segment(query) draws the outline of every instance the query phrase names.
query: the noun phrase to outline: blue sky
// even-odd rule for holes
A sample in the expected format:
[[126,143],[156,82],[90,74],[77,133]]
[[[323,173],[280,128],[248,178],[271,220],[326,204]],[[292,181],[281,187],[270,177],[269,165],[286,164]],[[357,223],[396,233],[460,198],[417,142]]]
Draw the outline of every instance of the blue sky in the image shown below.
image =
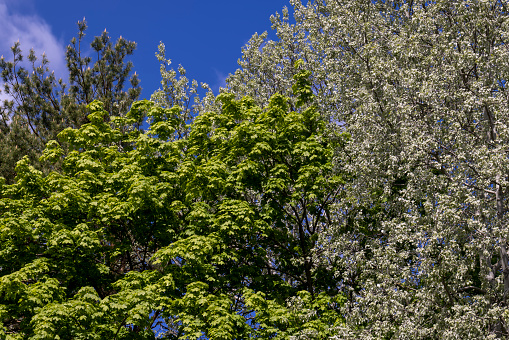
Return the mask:
[[228,0],[219,1],[197,0],[147,0],[143,1],[115,0],[93,0],[83,1],[61,0],[0,0],[0,54],[9,59],[9,48],[15,40],[20,40],[22,50],[27,51],[33,47],[38,55],[46,53],[51,62],[50,66],[59,74],[65,74],[65,48],[77,31],[76,22],[85,17],[89,27],[87,31],[88,41],[106,29],[114,40],[120,36],[137,43],[137,50],[131,59],[140,78],[143,89],[142,98],[148,98],[159,86],[159,65],[155,57],[158,43],[162,41],[166,46],[167,57],[172,59],[172,66],[176,68],[180,63],[186,69],[188,78],[208,83],[216,92],[228,74],[237,70],[237,61],[241,56],[241,49],[255,32],[260,33],[268,30],[271,37],[275,36],[271,31],[270,15],[280,11],[284,6],[291,7],[288,0],[260,0],[256,1]]

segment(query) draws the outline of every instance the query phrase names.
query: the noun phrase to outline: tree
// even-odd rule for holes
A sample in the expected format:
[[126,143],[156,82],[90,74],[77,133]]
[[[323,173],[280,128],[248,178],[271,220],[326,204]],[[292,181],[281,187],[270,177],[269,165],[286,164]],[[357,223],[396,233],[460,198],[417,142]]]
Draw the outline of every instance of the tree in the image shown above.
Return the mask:
[[[49,142],[41,158],[53,164],[61,162],[61,170],[45,175],[31,166],[27,157],[18,162],[16,183],[0,187],[0,314],[3,336],[40,339],[69,338],[151,339],[156,329],[166,338],[198,339],[203,335],[216,339],[304,336],[319,339],[331,334],[344,320],[339,311],[343,298],[333,277],[311,254],[319,233],[331,223],[331,208],[340,198],[344,179],[332,171],[332,151],[346,135],[330,142],[322,136],[324,125],[315,107],[308,104],[312,96],[307,72],[297,73],[294,89],[296,106],[285,96],[274,95],[264,110],[248,97],[238,101],[230,94],[222,94],[217,98],[221,111],[200,113],[191,124],[186,139],[173,138],[183,125],[180,107],[164,108],[148,101],[135,102],[126,116],[107,119],[108,113],[98,100],[89,105],[89,122],[76,129],[68,128],[59,133],[60,143]],[[147,133],[135,128],[146,116],[152,124]]]
[[94,63],[92,57],[83,56],[82,46],[87,26],[84,20],[78,23],[78,39],[73,38],[66,52],[67,67],[69,72],[69,85],[63,79],[57,79],[54,73],[49,71],[49,62],[44,54],[39,65],[35,52],[31,50],[28,56],[28,68],[22,65],[24,58],[18,41],[12,48],[13,60],[8,62],[2,57],[0,61],[0,68],[5,92],[11,98],[0,105],[2,120],[0,127],[0,160],[0,176],[5,177],[8,183],[12,183],[15,176],[14,168],[17,161],[26,155],[39,170],[49,171],[43,164],[37,163],[45,144],[50,140],[55,139],[59,132],[68,127],[78,127],[87,122],[86,117],[86,105],[97,99],[102,101],[109,115],[125,114],[141,92],[137,75],[132,75],[129,81],[131,87],[126,90],[125,86],[134,65],[125,58],[134,52],[136,44],[120,37],[114,44],[106,31],[100,36],[95,37],[91,44],[92,49],[97,55]]
[[207,83],[201,83],[201,88],[207,91],[204,96],[200,99],[198,84],[197,80],[190,81],[186,76],[186,71],[182,65],[178,66],[177,71],[170,67],[171,63],[171,59],[166,59],[166,54],[165,45],[161,42],[158,47],[157,58],[160,63],[161,87],[151,95],[151,99],[156,105],[162,108],[172,108],[176,106],[180,108],[180,112],[175,112],[177,116],[173,119],[178,119],[181,125],[176,130],[173,139],[181,139],[187,137],[189,130],[189,124],[200,112],[217,110],[219,107],[215,105],[215,97]]
[[[348,306],[347,328],[339,335],[343,338],[399,337],[412,339],[431,338],[482,338],[507,336],[507,221],[506,179],[507,157],[504,146],[507,126],[505,83],[507,74],[505,22],[507,18],[506,2],[454,1],[438,1],[424,4],[413,2],[370,2],[352,1],[341,3],[325,1],[305,5],[295,4],[297,25],[291,29],[305,32],[303,41],[288,33],[290,25],[279,25],[280,37],[289,37],[277,45],[308,48],[324,56],[313,71],[316,78],[326,75],[327,83],[333,85],[335,96],[330,97],[318,87],[317,98],[332,99],[339,109],[334,115],[344,122],[341,128],[351,133],[352,138],[346,149],[354,161],[345,163],[355,179],[347,190],[353,199],[341,208],[345,217],[338,219],[336,231],[329,234],[336,241],[328,248],[343,260],[349,271],[338,273],[347,283],[352,276],[362,289],[353,287]],[[324,41],[335,41],[331,46]]]
[[507,95],[507,3],[503,1],[326,1],[299,2],[293,0],[295,25],[290,23],[288,11],[271,19],[280,39],[273,41],[255,35],[246,47],[237,72],[227,80],[228,89],[239,94],[256,93],[259,101],[273,93],[286,93],[288,80],[295,71],[288,61],[303,58],[312,74],[316,103],[330,120],[330,129],[349,132],[352,136],[344,151],[337,159],[353,177],[345,189],[346,199],[341,202],[336,227],[328,229],[321,242],[327,249],[324,259],[339,258],[340,267],[334,269],[349,299],[345,309],[347,326],[338,334],[338,338],[406,338],[411,339],[508,337],[507,298],[509,283],[507,256]]

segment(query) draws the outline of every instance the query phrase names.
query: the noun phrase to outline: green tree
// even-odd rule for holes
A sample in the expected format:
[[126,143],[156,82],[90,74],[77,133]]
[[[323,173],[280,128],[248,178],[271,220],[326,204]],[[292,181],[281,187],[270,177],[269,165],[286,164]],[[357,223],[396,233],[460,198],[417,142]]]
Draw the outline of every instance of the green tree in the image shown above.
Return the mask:
[[[15,163],[26,155],[37,168],[46,172],[50,169],[38,161],[45,144],[56,137],[66,127],[78,127],[87,122],[86,105],[97,99],[102,101],[109,115],[124,115],[131,105],[138,97],[141,91],[137,74],[130,76],[133,66],[126,58],[134,52],[136,44],[120,37],[114,44],[106,31],[99,36],[95,37],[91,44],[92,51],[96,54],[95,59],[83,55],[82,47],[87,26],[84,20],[78,23],[78,38],[73,38],[67,49],[66,56],[69,80],[57,79],[54,73],[50,71],[49,60],[43,55],[40,62],[32,49],[26,59],[29,65],[23,65],[24,58],[18,41],[12,48],[12,61],[0,58],[0,70],[5,92],[11,99],[0,104],[0,112],[2,119],[0,126],[0,174],[11,184],[15,178]],[[129,77],[130,88],[125,89]]]
[[[31,166],[27,156],[18,162],[16,183],[0,186],[0,335],[14,339],[95,339],[152,339],[158,326],[166,339],[198,339],[203,335],[215,339],[237,339],[250,337],[287,339],[299,335],[319,339],[332,335],[343,319],[340,309],[343,302],[337,281],[312,251],[317,243],[318,233],[329,227],[333,207],[340,199],[344,178],[333,173],[332,152],[347,135],[339,136],[332,143],[323,136],[324,124],[315,107],[309,104],[311,93],[307,72],[297,73],[294,89],[297,106],[281,95],[274,95],[264,110],[247,97],[237,102],[231,94],[222,94],[216,98],[221,107],[220,111],[200,113],[189,128],[188,138],[174,139],[175,134],[182,126],[181,107],[164,108],[148,101],[135,102],[125,116],[111,117],[100,102],[89,103],[89,122],[76,129],[67,128],[58,135],[65,148],[55,141],[47,143],[42,159],[53,164],[61,163],[61,170],[45,175]],[[146,133],[135,127],[147,117],[152,122]]]

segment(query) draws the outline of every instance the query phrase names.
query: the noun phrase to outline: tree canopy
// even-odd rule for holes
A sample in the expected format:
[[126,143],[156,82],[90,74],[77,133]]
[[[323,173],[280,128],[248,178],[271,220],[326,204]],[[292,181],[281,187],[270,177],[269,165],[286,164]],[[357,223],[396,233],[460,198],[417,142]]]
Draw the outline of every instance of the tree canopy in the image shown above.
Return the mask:
[[507,247],[507,106],[506,83],[509,70],[507,62],[507,1],[329,1],[293,2],[295,24],[290,23],[288,11],[272,18],[280,40],[270,41],[263,35],[255,35],[245,49],[240,68],[227,82],[229,90],[240,95],[252,94],[262,102],[273,93],[287,93],[289,80],[295,72],[289,61],[302,58],[311,72],[316,104],[329,122],[330,131],[347,131],[352,137],[338,160],[352,177],[344,189],[347,198],[339,203],[336,223],[323,234],[321,241],[325,246],[323,261],[338,260],[337,275],[348,298],[344,311],[347,325],[339,331],[336,337],[357,339],[388,338],[422,339],[437,338],[504,338],[508,336],[508,312],[506,299],[509,286]]
[[400,1],[325,0],[305,2],[292,0],[293,12],[286,9],[271,18],[277,40],[256,33],[243,50],[238,69],[218,96],[197,96],[198,82],[189,82],[182,67],[171,69],[161,44],[157,56],[161,64],[162,88],[148,101],[134,102],[117,111],[107,98],[82,97],[89,113],[83,124],[72,125],[58,133],[58,140],[46,140],[41,161],[49,165],[43,173],[28,156],[17,163],[15,180],[0,184],[0,335],[12,339],[152,339],[156,337],[170,339],[489,339],[509,337],[508,199],[508,102],[506,83],[509,75],[507,2],[474,0]]
[[[310,95],[307,72],[296,76],[295,91],[300,107],[291,107],[288,98],[278,95],[272,97],[266,109],[262,110],[248,97],[237,102],[229,93],[218,96],[221,112],[205,112],[196,117],[187,139],[173,139],[174,133],[181,125],[175,115],[181,108],[164,109],[148,101],[135,102],[125,117],[113,116],[109,124],[103,103],[95,101],[89,105],[88,123],[78,129],[68,128],[59,134],[60,143],[49,142],[41,159],[61,165],[61,170],[45,176],[30,165],[27,157],[17,164],[16,184],[2,186],[0,203],[2,234],[0,297],[4,334],[37,339],[74,338],[153,338],[156,327],[169,338],[197,339],[204,335],[216,339],[259,337],[276,337],[284,339],[299,332],[306,332],[317,339],[329,334],[343,321],[339,309],[343,300],[333,276],[310,255],[319,233],[331,223],[331,207],[339,198],[343,178],[332,170],[332,156],[335,145],[321,138],[324,125],[315,107],[305,105]],[[150,127],[145,133],[136,128],[146,115],[150,121]]]

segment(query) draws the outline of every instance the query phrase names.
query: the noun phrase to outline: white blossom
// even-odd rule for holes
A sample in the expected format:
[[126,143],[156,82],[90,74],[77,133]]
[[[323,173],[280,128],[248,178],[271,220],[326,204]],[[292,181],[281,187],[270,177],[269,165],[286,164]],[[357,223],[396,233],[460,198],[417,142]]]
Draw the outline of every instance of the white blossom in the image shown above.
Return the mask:
[[248,94],[263,104],[274,93],[290,94],[294,60],[304,59],[306,68],[312,71],[316,103],[331,126],[331,137],[338,132],[349,132],[351,140],[345,149],[337,152],[337,168],[352,176],[338,205],[337,226],[324,234],[320,256],[332,264],[348,302],[344,309],[347,324],[338,330],[337,339],[481,339],[509,337],[509,311],[507,304],[509,285],[509,268],[506,250],[508,238],[509,140],[509,95],[506,82],[509,78],[508,1],[440,0],[429,2],[403,1],[326,0],[303,3],[293,0],[295,24],[291,24],[287,10],[271,19],[278,36],[276,41],[267,40],[265,35],[255,35],[244,49],[239,70],[227,80],[227,88],[241,96]]

